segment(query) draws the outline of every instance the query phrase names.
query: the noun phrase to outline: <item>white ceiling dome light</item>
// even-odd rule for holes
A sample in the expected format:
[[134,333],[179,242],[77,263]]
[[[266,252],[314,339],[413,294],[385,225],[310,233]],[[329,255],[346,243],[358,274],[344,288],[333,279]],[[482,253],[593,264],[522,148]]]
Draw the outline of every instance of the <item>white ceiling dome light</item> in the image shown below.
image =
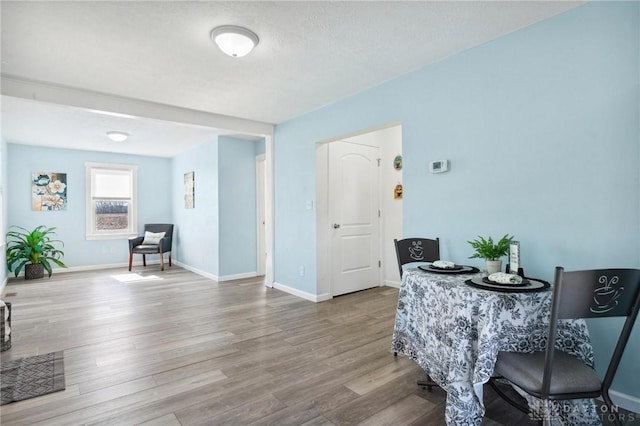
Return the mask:
[[116,131],[109,131],[111,132],[107,132],[107,134],[108,138],[115,142],[121,142],[125,141],[128,137],[129,136],[127,133]]
[[247,55],[258,44],[259,40],[258,36],[252,31],[242,27],[231,25],[225,25],[214,28],[210,33],[211,38],[225,54],[234,57],[242,57]]

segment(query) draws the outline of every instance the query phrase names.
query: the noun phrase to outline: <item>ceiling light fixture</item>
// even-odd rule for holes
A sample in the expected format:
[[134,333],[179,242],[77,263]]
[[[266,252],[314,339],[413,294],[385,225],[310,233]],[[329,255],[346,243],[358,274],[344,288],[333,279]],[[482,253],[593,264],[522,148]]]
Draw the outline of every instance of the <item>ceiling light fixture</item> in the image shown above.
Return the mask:
[[214,28],[210,34],[211,38],[225,54],[234,57],[242,57],[248,54],[258,44],[259,40],[258,36],[253,32],[245,28],[231,25],[225,25]]
[[107,132],[107,135],[112,141],[117,142],[121,142],[125,141],[128,137],[129,136],[127,133],[116,131],[109,131],[111,132]]

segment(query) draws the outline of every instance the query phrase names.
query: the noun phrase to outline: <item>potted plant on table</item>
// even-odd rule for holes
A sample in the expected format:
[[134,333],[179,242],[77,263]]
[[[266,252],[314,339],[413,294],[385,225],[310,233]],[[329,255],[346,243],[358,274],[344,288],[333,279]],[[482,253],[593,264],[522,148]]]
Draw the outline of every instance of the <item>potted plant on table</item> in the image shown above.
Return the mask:
[[16,229],[8,231],[6,235],[7,239],[6,259],[8,270],[14,272],[17,278],[23,267],[25,268],[25,279],[30,279],[43,278],[45,269],[48,273],[49,278],[52,274],[52,262],[60,267],[66,268],[67,267],[60,259],[64,256],[64,252],[54,245],[58,243],[63,245],[62,241],[52,239],[50,236],[55,234],[55,227],[49,228],[42,224],[31,231],[21,227],[15,226],[11,227]]
[[502,261],[500,258],[508,254],[511,242],[513,238],[507,234],[498,241],[494,243],[493,239],[490,237],[486,239],[480,236],[475,240],[467,242],[475,249],[475,253],[468,258],[478,258],[485,259],[487,266],[487,272],[490,274],[502,271]]

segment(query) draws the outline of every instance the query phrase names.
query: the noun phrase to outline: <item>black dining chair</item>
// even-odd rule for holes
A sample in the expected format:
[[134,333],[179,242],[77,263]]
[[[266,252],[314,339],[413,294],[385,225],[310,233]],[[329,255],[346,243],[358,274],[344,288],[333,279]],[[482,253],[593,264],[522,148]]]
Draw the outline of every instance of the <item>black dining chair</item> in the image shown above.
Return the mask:
[[[404,270],[403,266],[407,264],[416,263],[423,263],[432,262],[440,259],[439,242],[439,238],[432,239],[420,238],[406,238],[400,240],[394,238],[394,242],[397,258],[400,277],[402,280]],[[439,385],[432,381],[428,374],[426,380],[418,380],[417,384],[431,392],[433,387]],[[397,352],[394,352],[394,356],[397,356]]]
[[440,259],[439,238],[432,239],[418,238],[407,238],[399,240],[394,239],[394,242],[397,258],[400,276],[402,278],[404,270],[403,266],[407,264],[420,262],[423,263],[432,262]]
[[146,255],[153,254],[159,254],[161,271],[164,271],[164,253],[168,253],[168,260],[169,266],[172,266],[171,260],[173,224],[144,224],[144,236],[133,237],[128,240],[129,246],[129,263],[128,268],[131,272],[133,257],[134,254],[142,254],[143,258],[143,264],[146,268]]
[[[505,379],[531,395],[541,400],[543,405],[552,400],[582,399],[602,397],[608,409],[608,413],[616,415],[617,410],[613,410],[609,390],[640,309],[640,269],[603,269],[565,272],[562,267],[556,267],[549,331],[546,350],[530,353],[500,352],[495,363],[494,375],[489,383],[498,394],[512,405],[526,413],[530,412],[529,408],[511,399],[500,390],[495,382],[499,378]],[[554,348],[557,335],[557,324],[559,320],[584,318],[606,318],[608,317],[626,317],[603,380],[601,380],[593,368],[587,365],[580,359]],[[614,423],[621,426],[620,419],[616,417]]]

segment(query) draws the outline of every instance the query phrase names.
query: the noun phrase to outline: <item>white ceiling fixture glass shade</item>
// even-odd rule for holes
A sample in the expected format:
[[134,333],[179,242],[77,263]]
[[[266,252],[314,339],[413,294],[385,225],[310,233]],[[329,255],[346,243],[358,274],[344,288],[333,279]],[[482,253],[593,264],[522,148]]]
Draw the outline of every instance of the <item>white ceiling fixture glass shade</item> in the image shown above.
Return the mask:
[[231,25],[215,27],[210,34],[211,38],[225,54],[234,57],[242,57],[247,55],[258,44],[259,40],[258,36],[253,32],[245,28]]
[[107,132],[107,135],[112,141],[117,142],[121,142],[125,141],[128,137],[129,136],[127,133],[115,131],[109,131],[111,132]]

